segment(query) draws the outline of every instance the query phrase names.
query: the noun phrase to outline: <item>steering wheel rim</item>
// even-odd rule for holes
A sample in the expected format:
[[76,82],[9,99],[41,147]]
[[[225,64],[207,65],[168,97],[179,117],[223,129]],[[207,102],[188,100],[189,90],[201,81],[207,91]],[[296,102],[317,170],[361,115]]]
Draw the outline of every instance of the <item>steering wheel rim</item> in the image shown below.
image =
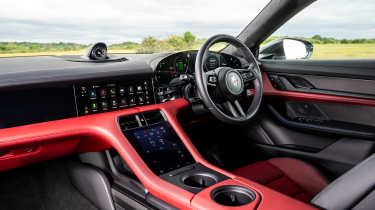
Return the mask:
[[[227,35],[220,34],[211,37],[202,45],[197,54],[195,65],[195,77],[199,95],[201,99],[210,112],[217,118],[225,123],[238,124],[246,123],[252,119],[259,109],[262,100],[263,88],[261,72],[256,59],[247,46],[235,37]],[[239,98],[240,94],[236,97],[232,97],[224,103],[226,110],[230,112],[232,115],[227,114],[219,108],[217,104],[212,99],[208,90],[208,80],[210,76],[204,70],[204,61],[210,47],[219,42],[225,42],[231,44],[241,50],[246,60],[250,65],[248,69],[234,69],[226,67],[224,68],[220,67],[215,69],[216,73],[220,74],[222,79],[224,74],[224,78],[217,82],[219,87],[224,87],[224,89],[232,89],[233,84],[235,83],[239,86],[245,84],[242,72],[246,72],[249,71],[249,75],[253,75],[251,76],[255,91],[252,102],[248,110],[245,113],[237,99]],[[238,72],[242,81],[238,81],[238,77],[232,72]],[[228,85],[230,81],[228,82],[230,76],[232,77],[233,83],[232,85]],[[222,84],[224,80],[226,84]],[[231,95],[226,91],[227,95]],[[231,100],[233,98],[236,100]]]

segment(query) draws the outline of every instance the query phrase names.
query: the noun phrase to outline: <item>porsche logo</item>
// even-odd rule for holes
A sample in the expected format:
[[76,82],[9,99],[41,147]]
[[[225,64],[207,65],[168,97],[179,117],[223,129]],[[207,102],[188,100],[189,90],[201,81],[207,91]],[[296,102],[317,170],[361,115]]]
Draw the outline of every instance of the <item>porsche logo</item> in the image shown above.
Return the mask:
[[236,87],[236,88],[240,86],[240,82],[238,76],[234,74],[231,76],[231,81],[234,87]]

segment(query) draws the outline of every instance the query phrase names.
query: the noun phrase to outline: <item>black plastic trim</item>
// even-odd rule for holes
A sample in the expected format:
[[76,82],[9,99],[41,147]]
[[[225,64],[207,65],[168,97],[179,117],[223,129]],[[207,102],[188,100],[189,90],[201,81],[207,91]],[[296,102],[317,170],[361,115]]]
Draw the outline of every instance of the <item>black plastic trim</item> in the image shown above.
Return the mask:
[[[133,206],[135,205],[142,208],[149,209],[160,209],[175,210],[176,208],[165,202],[151,195],[141,182],[139,182],[131,170],[124,161],[124,163],[128,169],[128,174],[124,174],[124,171],[119,171],[116,167],[110,150],[106,150],[105,155],[107,159],[109,167],[109,172],[112,176],[113,182],[113,186],[112,191],[115,202],[116,205],[126,209],[129,208],[129,204],[126,203],[126,201],[130,201]],[[132,176],[127,176],[130,174]],[[139,209],[138,207],[134,209]]]
[[[131,209],[146,210],[157,209],[150,206],[145,202],[142,202],[130,194],[125,192],[121,190],[116,188],[112,188],[111,190],[114,200],[117,209]],[[117,207],[120,206],[120,208]]]
[[216,181],[212,185],[228,179],[226,176],[218,172],[208,168],[204,166],[199,163],[196,163],[170,172],[162,175],[160,177],[165,180],[188,191],[196,194],[210,186],[202,187],[195,187],[189,186],[184,183],[184,180],[190,176],[201,175],[211,177]]
[[233,207],[241,206],[246,205],[254,201],[256,197],[256,194],[251,190],[250,189],[235,185],[223,185],[212,190],[210,194],[211,199],[217,203],[224,206]]

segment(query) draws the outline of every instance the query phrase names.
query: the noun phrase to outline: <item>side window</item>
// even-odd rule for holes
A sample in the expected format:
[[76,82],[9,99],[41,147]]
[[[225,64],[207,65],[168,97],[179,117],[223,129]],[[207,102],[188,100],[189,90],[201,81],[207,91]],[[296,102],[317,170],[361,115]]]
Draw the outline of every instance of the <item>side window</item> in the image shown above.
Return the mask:
[[283,60],[304,59],[375,59],[375,17],[374,19],[375,4],[375,0],[359,0],[355,1],[349,0],[334,0],[326,1],[320,0],[315,2],[286,23],[261,44],[259,59]]

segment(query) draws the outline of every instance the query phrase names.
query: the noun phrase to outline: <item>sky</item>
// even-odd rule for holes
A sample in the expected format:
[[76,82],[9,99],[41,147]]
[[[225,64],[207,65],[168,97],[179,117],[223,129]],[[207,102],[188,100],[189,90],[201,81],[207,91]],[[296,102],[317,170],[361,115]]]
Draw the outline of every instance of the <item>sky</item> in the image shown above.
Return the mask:
[[[140,42],[145,36],[153,36],[157,38],[165,38],[173,34],[181,35],[188,30],[200,38],[206,38],[219,33],[223,34],[238,35],[241,31],[261,10],[267,4],[269,0],[173,0],[2,0],[0,10],[0,41],[66,42],[71,42],[87,44],[102,41],[110,44],[131,41]],[[274,35],[304,36],[309,37],[318,34],[325,36],[339,38],[375,38],[375,0],[318,0],[280,28]]]

